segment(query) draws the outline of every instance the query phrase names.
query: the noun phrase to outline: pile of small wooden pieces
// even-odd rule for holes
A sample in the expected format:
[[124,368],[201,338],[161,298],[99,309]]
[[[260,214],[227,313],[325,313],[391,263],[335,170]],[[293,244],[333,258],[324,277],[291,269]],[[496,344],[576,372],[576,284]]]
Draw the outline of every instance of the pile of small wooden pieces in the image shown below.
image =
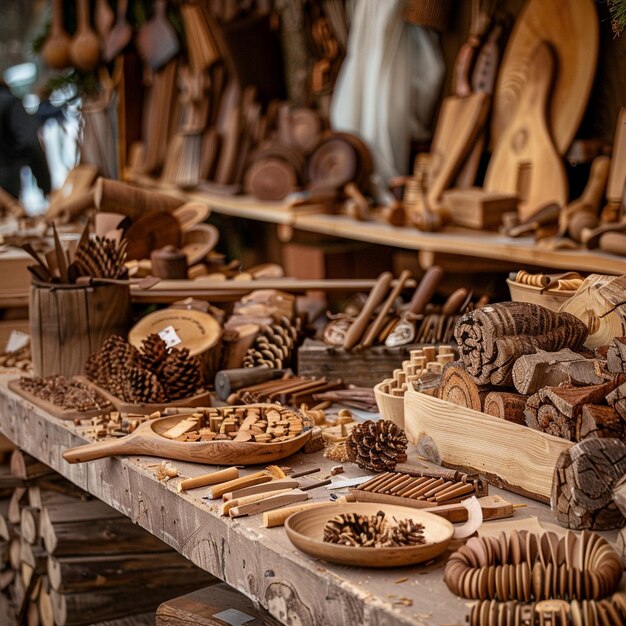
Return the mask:
[[27,345],[22,347],[15,351],[6,351],[0,354],[0,368],[18,369],[24,371],[28,371],[32,369],[32,360],[30,342]]
[[59,375],[52,375],[44,378],[36,377],[20,377],[19,386],[25,391],[41,399],[51,403],[64,409],[73,409],[83,412],[101,409],[106,412],[111,406],[92,386],[75,378],[69,379]]
[[427,346],[421,349],[410,350],[410,359],[403,361],[401,369],[394,370],[392,378],[384,380],[380,389],[382,393],[386,393],[396,397],[403,397],[407,389],[413,389],[432,396],[439,385],[442,371],[444,365],[454,362],[456,358],[453,347],[446,345],[441,345],[437,347]]
[[347,546],[358,547],[383,548],[421,545],[426,543],[423,524],[415,522],[409,518],[398,520],[394,519],[395,525],[389,522],[382,510],[373,515],[361,515],[353,513],[344,513],[336,515],[326,523],[323,533],[323,541]]
[[303,418],[294,410],[278,405],[259,405],[246,407],[209,408],[200,410],[181,420],[178,424],[161,435],[167,438],[184,442],[231,440],[238,442],[275,443],[289,440],[301,434],[305,428]]
[[622,577],[623,567],[619,556],[608,542],[598,534],[585,531],[579,536],[570,531],[560,539],[555,533],[547,532],[539,535],[525,531],[513,531],[507,536],[504,532],[498,537],[472,537],[448,559],[444,572],[444,580],[452,592],[463,597],[483,600],[496,599],[501,602],[519,600],[526,602],[557,598],[572,600],[599,600],[615,592]]
[[109,438],[116,438],[124,436],[134,432],[141,423],[161,416],[159,412],[148,415],[128,413],[122,413],[117,410],[88,419],[78,420],[78,428],[82,435],[98,440]]

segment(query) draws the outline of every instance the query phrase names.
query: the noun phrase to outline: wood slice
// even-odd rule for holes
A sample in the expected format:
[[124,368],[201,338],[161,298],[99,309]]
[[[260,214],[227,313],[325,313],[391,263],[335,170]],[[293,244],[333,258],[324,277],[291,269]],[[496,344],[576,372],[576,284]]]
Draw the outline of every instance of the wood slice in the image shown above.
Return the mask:
[[310,154],[316,147],[320,141],[322,129],[322,121],[319,114],[315,111],[311,109],[303,107],[299,107],[291,110],[288,117],[289,133],[290,142],[299,148],[305,154]]
[[487,394],[484,400],[484,407],[483,409],[486,414],[518,424],[525,425],[526,423],[524,412],[528,396],[516,393],[497,391],[492,391]]
[[244,180],[244,190],[259,200],[270,201],[278,201],[282,200],[295,190],[297,185],[297,179],[296,174],[292,166],[283,160],[275,158],[265,158],[256,160],[247,170]]
[[126,234],[127,244],[127,260],[140,259],[146,259],[150,257],[150,253],[154,250],[168,245],[179,246],[181,238],[181,231],[179,222],[172,214],[164,211],[150,211],[144,214],[131,225]]
[[201,202],[188,202],[177,208],[172,212],[175,217],[179,221],[180,229],[184,233],[193,227],[205,221],[210,216],[210,209],[209,205]]
[[460,406],[478,411],[482,411],[482,401],[487,392],[481,392],[472,378],[461,365],[450,365],[445,368],[441,378],[441,383],[439,389],[439,397],[443,400]]
[[554,49],[558,68],[549,105],[548,124],[559,154],[565,154],[575,135],[585,110],[595,74],[598,50],[599,30],[597,11],[592,0],[530,0],[518,18],[505,50],[500,68],[494,96],[491,131],[494,148],[498,144],[515,114],[520,97],[525,88],[525,78],[528,61],[539,42],[545,41]]
[[342,138],[333,135],[322,142],[311,155],[308,168],[309,185],[314,189],[329,188],[341,188],[349,182],[356,180],[358,172],[358,156],[352,144]]

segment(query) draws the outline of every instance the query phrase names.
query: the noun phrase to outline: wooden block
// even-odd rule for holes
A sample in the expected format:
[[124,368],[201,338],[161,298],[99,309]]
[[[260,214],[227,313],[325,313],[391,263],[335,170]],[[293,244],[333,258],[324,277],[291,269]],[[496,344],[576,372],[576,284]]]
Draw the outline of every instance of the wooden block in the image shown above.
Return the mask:
[[481,188],[473,187],[465,189],[452,189],[443,193],[443,202],[454,224],[470,228],[482,230],[489,230],[496,229],[502,222],[502,215],[507,212],[517,210],[517,197],[514,195],[488,191]]

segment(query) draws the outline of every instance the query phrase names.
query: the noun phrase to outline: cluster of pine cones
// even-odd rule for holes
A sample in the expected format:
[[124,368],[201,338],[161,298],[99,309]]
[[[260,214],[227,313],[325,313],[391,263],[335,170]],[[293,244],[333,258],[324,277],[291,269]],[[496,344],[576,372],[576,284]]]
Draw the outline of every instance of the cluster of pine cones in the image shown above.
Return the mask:
[[168,350],[165,342],[156,334],[151,334],[143,342],[140,351],[121,337],[116,335],[109,338],[98,352],[90,356],[86,364],[86,373],[89,379],[123,401],[135,403],[159,403],[183,399],[194,395],[205,383],[203,366],[198,357],[189,355],[189,350],[174,347]]

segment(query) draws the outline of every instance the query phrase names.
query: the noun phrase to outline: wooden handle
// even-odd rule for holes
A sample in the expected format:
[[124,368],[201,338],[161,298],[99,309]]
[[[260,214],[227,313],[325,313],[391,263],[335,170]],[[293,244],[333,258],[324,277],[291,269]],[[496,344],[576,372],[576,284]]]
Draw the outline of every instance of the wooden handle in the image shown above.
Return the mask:
[[393,277],[390,272],[383,272],[378,278],[376,284],[372,289],[363,308],[346,333],[343,346],[345,350],[349,350],[356,346],[366,329],[371,316],[383,300],[390,287]]
[[128,0],[118,0],[117,5],[117,22],[121,24],[126,21],[127,10],[128,4]]
[[364,349],[371,346],[381,331],[387,318],[388,314],[394,303],[401,293],[407,280],[411,277],[411,273],[407,270],[403,270],[398,280],[386,300],[373,323],[367,331],[361,345]]
[[160,20],[167,19],[165,18],[166,10],[166,0],[155,0],[154,5],[154,16]]
[[457,56],[454,67],[453,76],[454,91],[457,97],[467,97],[473,92],[469,82],[469,74],[479,41],[476,37],[471,36],[469,40],[463,44]]
[[193,478],[185,479],[178,484],[178,492],[220,483],[237,479],[239,476],[239,471],[235,466],[222,470],[206,474]]
[[626,256],[626,234],[619,232],[606,232],[599,238],[599,247],[603,251],[622,256]]
[[214,383],[217,394],[220,399],[224,401],[234,392],[242,388],[281,378],[291,370],[285,369],[270,369],[266,367],[257,367],[253,368],[239,368],[227,370],[221,370],[216,374]]
[[119,455],[134,454],[141,453],[136,444],[133,435],[128,435],[118,439],[96,442],[68,449],[63,454],[63,458],[69,463],[80,463]]
[[52,0],[52,25],[51,32],[52,36],[56,36],[63,33],[63,0]]
[[438,266],[432,266],[426,271],[414,293],[409,304],[408,311],[415,314],[422,314],[426,306],[431,300],[444,275],[444,270]]
[[76,0],[77,20],[77,32],[83,32],[89,29],[89,7],[88,0]]
[[441,310],[441,314],[444,316],[452,315],[460,312],[461,307],[469,295],[469,289],[462,287],[452,293],[444,304]]
[[601,199],[605,192],[608,179],[610,164],[610,158],[607,156],[598,156],[593,160],[588,181],[583,193],[579,199],[596,211]]
[[311,503],[305,503],[297,505],[284,507],[276,510],[264,512],[263,517],[263,526],[266,528],[270,528],[283,525],[287,518],[294,513],[298,512],[305,509],[324,506],[335,506],[334,502],[315,502]]
[[221,509],[221,515],[228,515],[231,509],[238,507],[247,505],[271,498],[278,495],[285,494],[292,491],[292,488],[287,488],[269,492],[259,493],[239,498],[236,498],[225,501]]

